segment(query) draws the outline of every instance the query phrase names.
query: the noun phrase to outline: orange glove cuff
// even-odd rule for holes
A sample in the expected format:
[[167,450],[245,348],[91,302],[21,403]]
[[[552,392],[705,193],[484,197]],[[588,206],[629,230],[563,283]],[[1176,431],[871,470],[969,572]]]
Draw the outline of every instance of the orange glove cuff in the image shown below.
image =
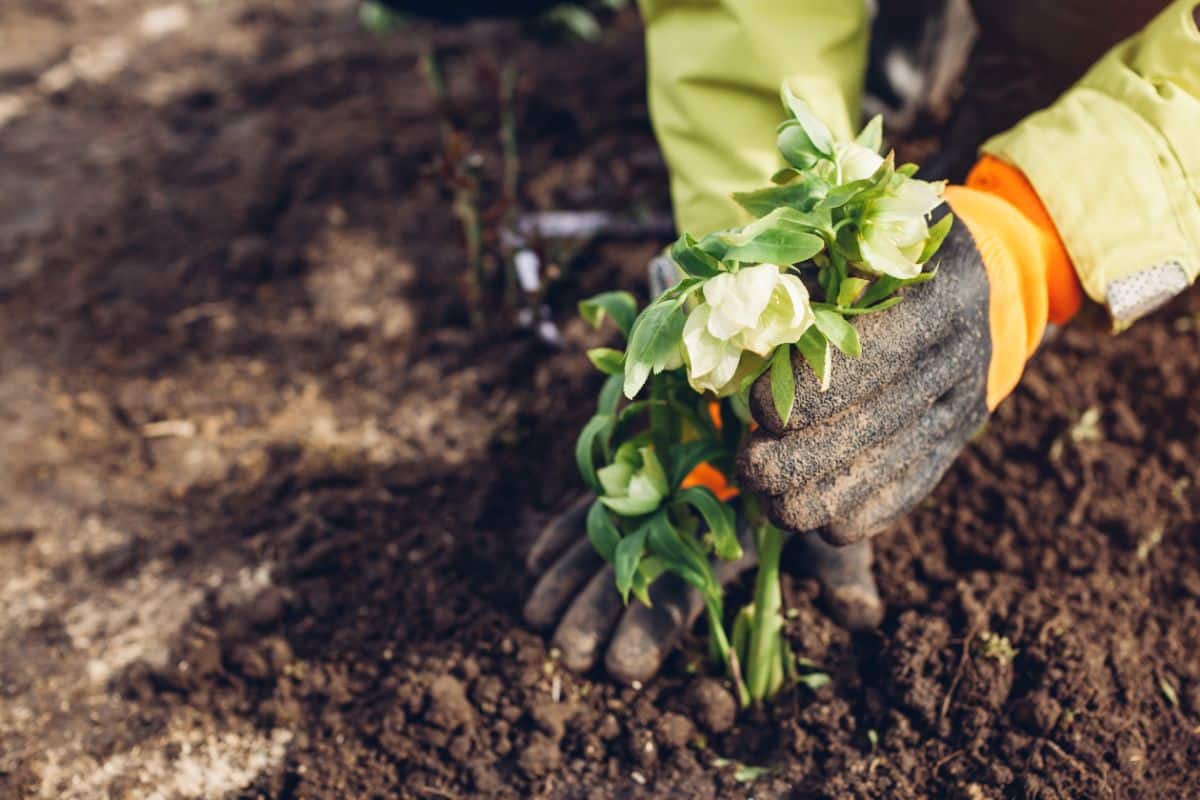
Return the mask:
[[945,201],[968,228],[980,252],[990,283],[989,315],[992,350],[986,397],[988,408],[993,410],[1016,386],[1027,362],[1042,340],[1048,319],[1062,325],[1078,311],[1083,294],[1066,250],[1036,192],[1018,170],[994,158],[985,156],[968,177],[967,185],[947,187]]
[[967,177],[966,186],[998,196],[1009,202],[1039,229],[1039,245],[1045,258],[1048,298],[1049,320],[1058,325],[1067,324],[1081,308],[1083,295],[1079,279],[1058,231],[1036,191],[1020,170],[992,156],[984,155]]

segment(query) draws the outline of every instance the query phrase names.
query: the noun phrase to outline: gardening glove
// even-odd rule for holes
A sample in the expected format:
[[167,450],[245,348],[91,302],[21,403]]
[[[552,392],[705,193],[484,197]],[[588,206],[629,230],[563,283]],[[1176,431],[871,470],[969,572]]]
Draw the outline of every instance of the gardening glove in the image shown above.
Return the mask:
[[[663,574],[650,588],[651,608],[634,599],[626,608],[615,586],[612,567],[605,564],[586,538],[585,516],[593,498],[585,497],[549,523],[536,540],[527,557],[527,569],[541,576],[524,608],[525,620],[532,628],[554,631],[552,641],[567,668],[583,673],[594,666],[606,644],[605,668],[612,677],[627,683],[647,680],[658,671],[666,657],[705,609],[699,592],[672,574]],[[805,573],[817,580],[831,616],[850,631],[877,627],[884,609],[871,573],[871,547],[867,541],[844,547],[829,546],[814,532],[801,535],[793,546],[799,549],[797,559]],[[741,537],[744,556],[736,562],[717,561],[713,569],[724,587],[757,562],[752,535],[743,528]]]
[[751,409],[759,425],[740,457],[739,469],[743,485],[766,495],[769,516],[779,525],[792,530],[819,530],[830,544],[850,545],[884,529],[924,498],[997,404],[1015,388],[1026,362],[1041,341],[1049,318],[1064,323],[1080,308],[1081,293],[1065,249],[1036,194],[1017,170],[995,159],[985,158],[972,173],[967,186],[947,188],[945,197],[957,219],[937,257],[938,277],[907,290],[902,302],[887,312],[861,317],[855,322],[862,342],[862,356],[853,360],[834,353],[831,387],[825,392],[804,360],[795,357],[796,399],[788,424],[779,422],[768,379],[760,379],[751,390]]
[[[672,573],[663,574],[650,586],[651,607],[633,599],[627,607],[616,589],[613,568],[605,563],[587,538],[585,524],[586,513],[594,498],[587,495],[554,520],[538,536],[528,554],[525,564],[531,573],[541,575],[524,608],[525,621],[539,631],[553,629],[552,645],[560,650],[563,665],[580,673],[594,666],[606,644],[605,668],[612,677],[627,683],[651,679],[680,638],[694,623],[705,608],[699,593]],[[744,529],[739,531],[744,555],[736,561],[718,561],[713,565],[717,578],[724,587],[754,564],[753,536]],[[701,480],[713,488],[712,475]]]

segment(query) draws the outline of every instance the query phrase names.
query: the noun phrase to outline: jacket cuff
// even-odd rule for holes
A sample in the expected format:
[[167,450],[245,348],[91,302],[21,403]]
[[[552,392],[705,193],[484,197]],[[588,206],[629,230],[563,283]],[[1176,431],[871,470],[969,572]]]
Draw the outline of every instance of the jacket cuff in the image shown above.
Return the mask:
[[1085,292],[1108,308],[1117,327],[1123,327],[1160,306],[1189,286],[1200,270],[1200,200],[1194,187],[1200,184],[1200,151],[1195,145],[1196,130],[1200,130],[1200,33],[1192,16],[1196,0],[1178,0],[1138,34],[1113,48],[1081,81],[1051,106],[984,144],[983,152],[1017,167],[1033,187],[1059,234]]

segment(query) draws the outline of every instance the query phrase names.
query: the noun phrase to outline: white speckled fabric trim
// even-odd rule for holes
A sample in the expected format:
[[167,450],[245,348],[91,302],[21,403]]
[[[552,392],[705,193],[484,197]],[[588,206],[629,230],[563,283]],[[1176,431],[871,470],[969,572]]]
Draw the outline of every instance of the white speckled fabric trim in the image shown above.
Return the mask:
[[1107,305],[1114,320],[1121,324],[1129,324],[1164,304],[1190,286],[1188,275],[1183,265],[1174,261],[1169,261],[1109,283],[1106,294]]

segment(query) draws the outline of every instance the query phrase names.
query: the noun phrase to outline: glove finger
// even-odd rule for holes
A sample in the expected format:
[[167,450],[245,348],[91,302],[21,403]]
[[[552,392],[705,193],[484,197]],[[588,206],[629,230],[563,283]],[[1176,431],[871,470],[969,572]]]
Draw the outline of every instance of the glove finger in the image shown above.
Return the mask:
[[923,427],[922,443],[918,445],[924,457],[904,460],[905,468],[890,482],[879,490],[870,501],[857,505],[835,520],[824,532],[825,538],[834,544],[843,545],[862,540],[886,529],[918,505],[935,487],[966,445],[985,422],[988,414],[984,399],[984,387],[967,383],[961,385],[935,406]]
[[547,629],[555,622],[562,610],[579,589],[604,563],[587,538],[579,537],[578,541],[565,552],[539,579],[524,607],[524,616],[527,623],[536,629]]
[[862,355],[852,359],[835,351],[832,358],[833,380],[829,390],[822,392],[817,378],[802,361],[796,372],[796,388],[794,408],[785,429],[774,409],[768,374],[757,380],[751,391],[751,411],[764,430],[777,435],[785,430],[798,430],[834,416],[892,385],[905,383],[930,350],[948,339],[974,339],[984,365],[991,356],[988,344],[988,282],[973,239],[962,223],[955,223],[938,253],[939,274],[936,279],[905,289],[902,302],[884,313],[864,315],[852,320],[862,343]]
[[830,475],[841,473],[864,452],[893,437],[897,431],[913,427],[950,388],[963,380],[964,374],[978,373],[982,367],[971,362],[976,358],[978,344],[966,337],[929,350],[920,364],[899,382],[884,388],[841,415],[817,423],[810,427],[776,436],[762,429],[752,434],[739,458],[739,476],[750,489],[770,495],[782,494]]
[[[619,620],[625,607],[616,589],[612,567],[607,565],[595,573],[570,604],[554,633],[553,642],[562,652],[563,663],[572,670],[582,673],[593,666],[601,646]],[[651,590],[652,599],[657,607],[679,606],[680,590],[690,594],[682,602],[687,612],[680,617],[678,632],[689,628],[703,607],[698,593],[671,575],[661,577]],[[752,532],[744,525],[739,528],[744,555],[736,561],[718,561],[714,566],[714,573],[722,585],[732,581],[756,562]],[[534,613],[552,620],[557,611],[555,597],[538,601],[546,607]],[[661,656],[640,669],[655,673],[669,646]],[[567,582],[555,582],[555,594],[558,586],[566,586]],[[531,613],[527,606],[527,620]],[[676,581],[682,586],[671,586]],[[641,606],[630,606],[630,611]]]
[[840,547],[828,544],[817,531],[810,531],[799,536],[806,571],[818,580],[831,617],[843,627],[852,631],[873,629],[879,625],[884,616],[884,606],[871,570],[873,552],[871,542],[866,540]]
[[839,518],[821,533],[828,541],[841,546],[864,543],[867,538],[885,530],[914,508],[932,491],[955,460],[964,443],[951,438],[932,444],[925,459],[911,465],[892,481],[878,490],[874,500],[851,510],[844,518]]
[[[682,633],[690,629],[704,609],[703,599],[697,590],[676,576],[668,573],[660,577],[650,588],[652,607],[648,608],[636,600],[622,618],[606,656],[606,668],[610,675],[622,681],[646,680],[656,673]],[[713,570],[718,583],[725,587],[758,562],[753,532],[745,523],[739,523],[739,538],[743,551],[741,558],[731,561],[715,560]]]
[[954,457],[986,418],[982,378],[973,378],[948,392],[913,424],[905,426],[888,439],[866,450],[841,470],[789,488],[787,492],[768,497],[768,511],[777,523],[794,530],[811,530],[825,527],[837,521],[840,527],[833,543],[846,544],[880,529],[860,527],[867,522],[900,515],[921,498],[911,498],[911,492],[898,492],[898,486],[917,487],[918,481],[903,482],[902,478],[911,473],[921,473],[930,488],[936,483]]
[[526,556],[525,564],[528,571],[534,574],[540,574],[571,544],[579,540],[585,529],[587,512],[593,499],[590,495],[585,495],[572,503],[565,511],[550,521],[535,539]]
[[615,585],[612,566],[607,566],[592,577],[583,590],[572,602],[554,633],[553,644],[561,651],[563,663],[570,669],[577,672],[585,672],[594,665],[602,645],[612,631],[620,617],[624,606]]
[[605,666],[611,676],[625,683],[648,680],[655,674],[684,631],[688,630],[703,609],[703,602],[698,592],[678,577],[668,572],[655,581],[650,590],[652,606],[648,607],[637,601],[633,602],[621,619],[606,655]]

